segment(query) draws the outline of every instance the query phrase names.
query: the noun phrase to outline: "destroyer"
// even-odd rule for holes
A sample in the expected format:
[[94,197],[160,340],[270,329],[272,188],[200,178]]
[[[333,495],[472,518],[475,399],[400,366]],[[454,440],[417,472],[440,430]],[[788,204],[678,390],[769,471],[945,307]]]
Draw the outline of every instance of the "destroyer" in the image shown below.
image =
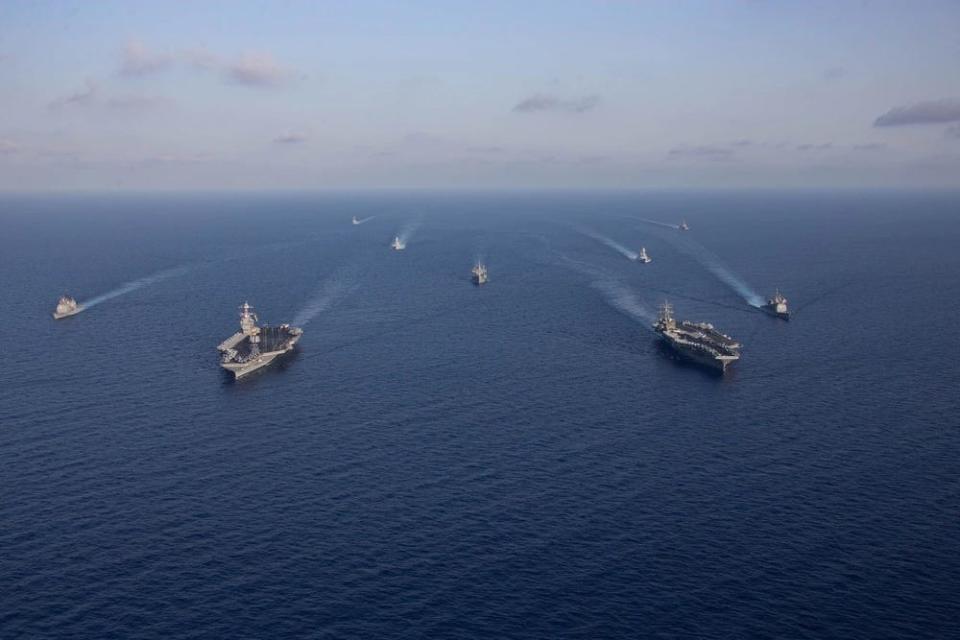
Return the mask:
[[717,331],[711,324],[682,321],[678,322],[674,319],[671,305],[665,302],[661,307],[658,319],[653,327],[667,345],[681,358],[723,374],[729,365],[739,359],[741,345],[731,337]]
[[285,324],[275,327],[257,325],[258,318],[253,312],[253,308],[246,302],[241,306],[240,323],[241,330],[220,344],[217,349],[221,352],[221,367],[234,373],[236,379],[269,364],[279,356],[292,350],[302,335],[302,329]]
[[771,315],[785,320],[789,320],[789,313],[787,305],[787,299],[777,290],[772,298],[768,299],[767,304],[762,305],[761,309]]
[[679,231],[688,231],[691,229],[684,218],[678,227]]
[[401,240],[399,236],[396,236],[391,244],[392,248],[397,251],[404,250],[406,247],[405,243]]
[[59,299],[55,310],[52,315],[54,319],[60,319],[74,315],[82,311],[84,306],[79,305],[76,300],[71,297],[64,295]]
[[488,279],[487,268],[481,263],[477,263],[472,270],[472,282],[478,286],[486,283]]
[[641,249],[636,259],[638,262],[646,264],[652,262],[652,258],[649,257],[645,249],[645,247],[641,247]]

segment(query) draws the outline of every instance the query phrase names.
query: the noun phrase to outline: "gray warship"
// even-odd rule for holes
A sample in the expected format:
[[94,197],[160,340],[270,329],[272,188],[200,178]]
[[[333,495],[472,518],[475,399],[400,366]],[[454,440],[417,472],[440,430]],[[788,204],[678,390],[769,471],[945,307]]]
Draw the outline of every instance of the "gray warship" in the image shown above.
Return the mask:
[[665,344],[671,348],[680,358],[702,366],[721,374],[725,373],[728,366],[739,359],[741,346],[739,342],[715,329],[711,324],[686,321],[679,322],[674,319],[671,305],[665,301],[661,307],[657,322],[652,327],[660,335]]
[[761,306],[761,309],[767,313],[774,316],[788,321],[790,316],[787,304],[787,300],[777,289],[774,296],[768,300],[766,304]]
[[652,262],[652,258],[650,258],[646,251],[645,247],[641,247],[641,249],[636,259],[639,263],[646,264]]
[[58,301],[58,303],[52,315],[54,319],[61,319],[80,313],[84,307],[78,304],[74,298],[64,295]]
[[472,275],[472,282],[478,286],[484,284],[488,281],[488,276],[486,266],[478,262],[471,271]]
[[278,357],[292,350],[303,333],[302,329],[285,324],[274,327],[256,325],[259,318],[253,313],[253,309],[246,301],[240,308],[240,324],[241,330],[220,344],[217,349],[221,352],[221,366],[234,374],[236,379],[268,365]]

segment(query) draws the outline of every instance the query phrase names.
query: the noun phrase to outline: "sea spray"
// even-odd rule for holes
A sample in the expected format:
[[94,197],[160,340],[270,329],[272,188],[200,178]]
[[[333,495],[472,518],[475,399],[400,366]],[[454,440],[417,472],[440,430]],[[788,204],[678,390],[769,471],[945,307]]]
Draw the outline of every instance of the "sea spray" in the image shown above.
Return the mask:
[[764,302],[763,298],[736,275],[717,256],[701,245],[688,237],[672,239],[673,244],[684,253],[698,261],[712,273],[722,282],[743,298],[749,305],[759,308]]
[[618,252],[630,260],[637,260],[638,256],[638,253],[629,249],[610,238],[588,230],[583,229],[579,229],[580,232],[602,243]]
[[87,309],[91,308],[101,303],[118,297],[169,278],[183,275],[189,271],[189,267],[183,266],[158,272],[154,274],[135,280],[127,282],[112,290],[81,303],[81,306]]
[[314,295],[307,303],[295,316],[292,322],[294,326],[304,326],[317,316],[328,309],[359,286],[356,267],[347,267],[336,270],[321,283]]
[[354,222],[353,223],[354,225],[358,225],[363,224],[375,218],[377,216],[368,216],[368,217],[360,219],[358,219],[354,218]]

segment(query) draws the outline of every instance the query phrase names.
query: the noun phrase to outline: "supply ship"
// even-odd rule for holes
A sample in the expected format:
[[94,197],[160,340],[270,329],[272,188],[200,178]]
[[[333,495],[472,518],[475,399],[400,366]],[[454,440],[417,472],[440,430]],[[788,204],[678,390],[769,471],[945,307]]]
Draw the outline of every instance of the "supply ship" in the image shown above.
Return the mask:
[[652,327],[660,335],[662,339],[680,358],[705,367],[720,374],[725,373],[728,366],[739,359],[741,345],[736,340],[716,330],[711,324],[686,321],[679,322],[674,319],[671,305],[665,301],[661,307],[657,322]]
[[58,301],[58,303],[52,315],[54,319],[60,319],[74,315],[82,311],[84,306],[79,305],[76,300],[71,297],[64,295]]
[[258,369],[268,365],[279,356],[291,351],[302,335],[302,329],[285,324],[274,327],[256,325],[259,318],[253,313],[253,309],[246,301],[240,308],[240,326],[241,330],[220,344],[217,349],[221,352],[221,366],[239,378]]
[[774,316],[785,320],[789,320],[789,313],[787,305],[787,299],[777,290],[772,298],[768,299],[767,303],[760,308],[767,313]]
[[645,247],[641,247],[641,249],[636,259],[638,262],[646,264],[652,262],[652,258],[649,257],[645,249]]
[[478,286],[486,283],[488,279],[487,269],[482,263],[478,263],[472,270],[472,282]]

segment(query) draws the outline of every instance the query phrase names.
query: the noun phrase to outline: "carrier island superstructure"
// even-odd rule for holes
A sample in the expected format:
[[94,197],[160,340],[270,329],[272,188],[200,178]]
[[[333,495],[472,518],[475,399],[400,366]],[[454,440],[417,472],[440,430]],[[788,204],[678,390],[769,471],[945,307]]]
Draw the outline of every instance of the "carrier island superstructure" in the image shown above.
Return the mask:
[[663,340],[680,358],[708,368],[720,374],[725,373],[728,366],[739,359],[741,346],[739,342],[715,329],[711,324],[686,321],[676,321],[673,316],[673,311],[670,303],[664,302],[660,309],[658,319],[653,327]]
[[275,327],[257,326],[258,319],[250,305],[246,301],[240,308],[240,326],[241,330],[220,344],[217,349],[221,352],[221,366],[234,374],[235,378],[239,378],[258,369],[268,365],[278,357],[292,350],[302,335],[302,329],[285,324]]

